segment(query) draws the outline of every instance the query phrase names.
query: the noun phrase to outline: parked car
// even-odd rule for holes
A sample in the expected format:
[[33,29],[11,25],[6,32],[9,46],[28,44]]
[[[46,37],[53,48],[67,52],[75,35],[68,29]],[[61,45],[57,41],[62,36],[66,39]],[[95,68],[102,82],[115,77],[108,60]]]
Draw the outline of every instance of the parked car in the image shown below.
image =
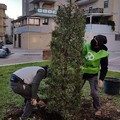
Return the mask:
[[0,58],[4,58],[8,56],[11,52],[5,45],[4,47],[4,44],[1,40],[0,45]]
[[1,50],[3,45],[4,46],[3,40],[2,42],[0,39],[0,48]]
[[7,56],[7,52],[5,50],[1,49],[0,50],[0,58],[5,58]]
[[6,51],[7,55],[11,54],[10,53],[10,51],[6,46],[2,46],[2,49]]

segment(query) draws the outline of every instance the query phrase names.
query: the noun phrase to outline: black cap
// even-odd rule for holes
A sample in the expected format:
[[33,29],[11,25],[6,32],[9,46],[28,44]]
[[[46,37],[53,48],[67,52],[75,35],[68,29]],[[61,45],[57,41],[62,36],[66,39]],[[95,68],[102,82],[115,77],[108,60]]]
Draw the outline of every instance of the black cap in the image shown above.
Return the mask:
[[107,39],[106,36],[102,35],[96,35],[98,36],[94,36],[93,39],[95,39],[98,43],[99,46],[103,45],[107,43]]
[[99,50],[103,50],[102,49],[107,51],[108,50],[106,46],[104,45],[107,43],[107,39],[106,36],[102,35],[96,35],[96,37],[95,35],[91,41],[91,49],[96,52],[98,52]]

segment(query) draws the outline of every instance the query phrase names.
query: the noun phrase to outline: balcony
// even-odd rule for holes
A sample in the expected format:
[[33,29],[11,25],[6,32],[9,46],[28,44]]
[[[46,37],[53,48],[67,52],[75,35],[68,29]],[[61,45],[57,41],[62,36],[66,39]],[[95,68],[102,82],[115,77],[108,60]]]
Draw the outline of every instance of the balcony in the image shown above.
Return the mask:
[[46,9],[38,8],[40,9],[35,9],[33,14],[31,15],[34,16],[38,16],[51,17],[55,17],[57,12],[57,10]]
[[52,28],[51,30],[50,26],[34,26],[26,25],[28,26],[23,26],[15,28],[14,29],[14,34],[22,33],[27,32],[40,32],[47,33],[52,32]]
[[56,0],[30,0],[30,3],[36,3],[43,2],[52,3],[56,2]]
[[[107,25],[97,24],[87,24],[86,27],[85,31],[87,32],[96,33],[111,33],[112,31],[112,30],[111,26]],[[99,29],[98,30],[98,28],[99,28]]]
[[78,0],[76,1],[79,6],[90,4],[99,0]]
[[28,10],[34,14],[35,13],[50,14],[54,14],[54,16],[57,12],[57,10],[49,9],[36,8]]
[[82,11],[86,14],[91,13],[103,13],[104,11],[104,9],[102,8],[92,8],[94,9],[84,10]]
[[44,9],[37,9],[37,12],[47,14],[56,14],[58,12],[56,10]]
[[7,10],[7,6],[4,4],[0,4],[0,9],[2,9]]

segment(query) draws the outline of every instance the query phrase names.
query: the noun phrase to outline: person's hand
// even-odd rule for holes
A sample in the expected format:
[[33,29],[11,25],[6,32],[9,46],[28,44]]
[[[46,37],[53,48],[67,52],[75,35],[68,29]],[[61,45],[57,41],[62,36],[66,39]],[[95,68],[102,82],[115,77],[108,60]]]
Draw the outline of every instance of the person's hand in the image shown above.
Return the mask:
[[31,99],[31,104],[35,106],[37,103],[36,99]]
[[98,82],[98,87],[101,88],[103,87],[103,82],[104,81],[100,80]]
[[38,104],[41,108],[46,106],[45,102],[41,100],[38,102]]

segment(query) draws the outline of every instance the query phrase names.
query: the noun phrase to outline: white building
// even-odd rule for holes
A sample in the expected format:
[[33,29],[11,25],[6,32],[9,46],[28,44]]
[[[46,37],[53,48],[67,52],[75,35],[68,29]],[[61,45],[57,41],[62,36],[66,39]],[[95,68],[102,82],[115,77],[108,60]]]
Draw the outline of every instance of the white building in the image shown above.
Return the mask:
[[[120,51],[120,0],[77,0],[77,4],[79,5],[80,10],[82,10],[86,16],[87,17],[86,22],[86,26],[85,39],[89,41],[94,37],[92,36],[99,34],[106,35],[108,40],[107,46],[108,46],[109,51]],[[115,23],[115,29],[113,30],[111,25],[107,25],[110,24],[112,24]]]
[[14,47],[17,47],[27,49],[49,49],[49,45],[51,40],[51,34],[55,27],[55,24],[54,19],[56,16],[57,11],[59,7],[62,3],[64,3],[66,4],[65,0],[23,0],[23,16],[19,18],[18,19],[13,21],[13,26],[14,30],[13,37],[13,43]]
[[[26,49],[49,49],[49,44],[51,40],[51,34],[55,27],[54,18],[56,17],[56,13],[58,9],[61,4],[67,4],[67,0],[23,0],[23,16],[14,21],[13,22],[14,33],[13,34],[13,39],[14,47],[18,47]],[[86,20],[85,39],[89,41],[93,38],[94,35],[101,34],[105,35],[108,39],[108,43],[107,44],[109,51],[120,51],[120,4],[120,0],[75,0],[78,5],[81,11],[83,11],[86,16]],[[110,26],[114,23],[115,23],[115,27],[114,25]]]

